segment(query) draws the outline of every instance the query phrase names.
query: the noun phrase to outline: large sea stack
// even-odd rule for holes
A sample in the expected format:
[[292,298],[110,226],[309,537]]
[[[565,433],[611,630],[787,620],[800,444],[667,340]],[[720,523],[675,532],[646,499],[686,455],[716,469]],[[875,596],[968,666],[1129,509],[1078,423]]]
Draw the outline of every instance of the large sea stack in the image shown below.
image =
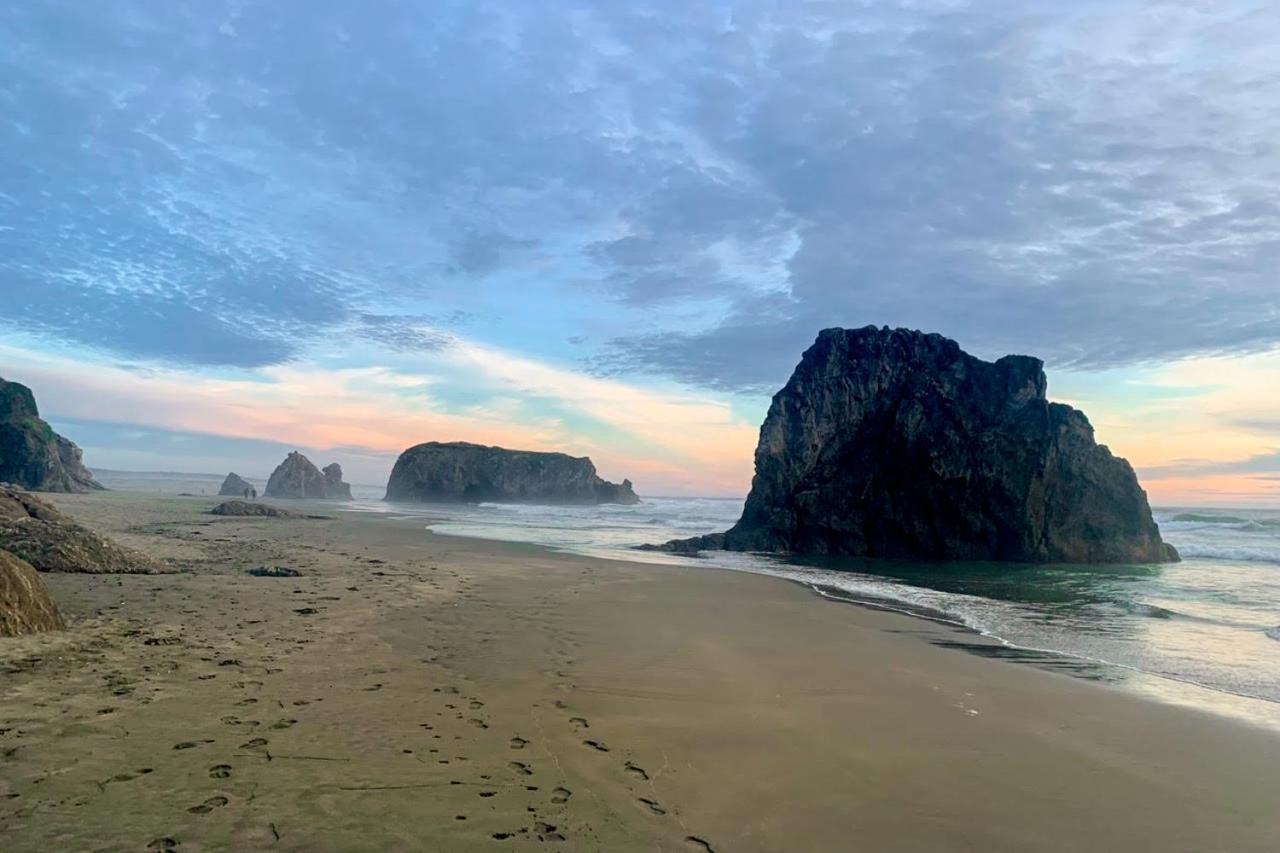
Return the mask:
[[274,470],[269,479],[265,491],[265,497],[295,499],[351,500],[350,486],[342,481],[342,469],[335,463],[326,467],[323,473],[300,452],[295,451],[289,453],[285,460]]
[[520,451],[461,442],[429,442],[409,448],[400,455],[389,478],[385,500],[394,501],[461,503],[491,502],[560,504],[639,503],[629,479],[617,485],[599,478],[591,459],[558,453]]
[[1152,563],[1178,560],[1176,550],[1164,543],[1131,466],[1095,442],[1093,429],[1082,411],[1047,400],[1042,361],[1012,354],[991,364],[969,355],[943,336],[901,329],[868,327],[854,330],[830,329],[821,332],[769,409],[755,455],[756,472],[741,520],[726,533],[667,543],[665,550],[691,551],[711,549],[873,557],[1089,563]]
[[83,463],[81,449],[71,441],[59,435],[40,417],[34,396],[28,386],[0,379],[0,482],[9,482],[26,489],[54,492],[84,492],[103,489]]

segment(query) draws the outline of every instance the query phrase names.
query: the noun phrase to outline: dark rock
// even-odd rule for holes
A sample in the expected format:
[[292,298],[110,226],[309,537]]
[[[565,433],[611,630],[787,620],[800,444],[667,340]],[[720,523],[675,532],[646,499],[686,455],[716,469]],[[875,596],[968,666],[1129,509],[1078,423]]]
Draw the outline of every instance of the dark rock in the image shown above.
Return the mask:
[[31,389],[21,384],[0,379],[0,482],[11,482],[25,489],[55,492],[85,492],[104,489],[82,463],[82,450],[72,442],[54,432],[47,422],[41,419]]
[[661,548],[681,552],[704,549],[912,558],[1095,563],[1148,563],[1178,560],[1175,549],[1163,542],[1130,464],[1096,443],[1086,415],[1066,405],[1048,402],[1041,360],[1009,355],[991,364],[964,353],[956,343],[938,335],[899,329],[824,330],[770,406],[755,455],[756,474],[739,523],[722,535],[670,542]]
[[265,492],[265,497],[300,499],[351,500],[350,486],[343,482],[341,469],[336,463],[327,467],[323,473],[301,453],[295,451],[289,453],[285,460],[271,474]]
[[45,583],[33,567],[18,557],[6,551],[0,551],[0,637],[9,637],[61,629],[65,626]]
[[211,514],[222,516],[247,517],[264,517],[296,519],[305,517],[299,514],[262,503],[247,502],[242,500],[234,500],[221,503],[210,510]]
[[5,484],[0,484],[0,550],[11,552],[41,572],[102,573],[161,573],[169,570],[165,565],[140,552],[117,544],[78,524],[43,500]]
[[235,473],[231,471],[224,480],[218,493],[219,496],[226,496],[243,497],[249,494],[256,492],[256,489],[248,482]]
[[278,567],[256,567],[247,570],[247,574],[256,577],[282,578],[287,577],[291,578],[302,576],[302,572],[290,568]]
[[391,501],[437,502],[447,503],[512,502],[552,504],[586,504],[609,503],[632,504],[639,502],[629,480],[616,485],[600,479],[590,459],[558,453],[516,451],[461,442],[429,442],[409,448],[400,455],[389,478],[385,499]]

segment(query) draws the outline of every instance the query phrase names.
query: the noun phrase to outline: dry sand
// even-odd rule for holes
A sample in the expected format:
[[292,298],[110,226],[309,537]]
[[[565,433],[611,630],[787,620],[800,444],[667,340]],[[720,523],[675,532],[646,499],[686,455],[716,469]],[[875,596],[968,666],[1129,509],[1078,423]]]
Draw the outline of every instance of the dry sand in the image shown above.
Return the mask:
[[[1030,667],[936,646],[946,629],[904,616],[822,602],[798,586],[760,576],[573,558],[526,547],[431,536],[408,522],[336,511],[331,520],[221,519],[203,514],[212,502],[110,494],[59,498],[58,504],[85,524],[185,567],[183,573],[159,576],[46,575],[72,627],[56,635],[0,641],[0,850],[199,850],[1014,851],[1273,851],[1280,848],[1280,736]],[[262,565],[298,568],[299,578],[252,578],[244,570]]]

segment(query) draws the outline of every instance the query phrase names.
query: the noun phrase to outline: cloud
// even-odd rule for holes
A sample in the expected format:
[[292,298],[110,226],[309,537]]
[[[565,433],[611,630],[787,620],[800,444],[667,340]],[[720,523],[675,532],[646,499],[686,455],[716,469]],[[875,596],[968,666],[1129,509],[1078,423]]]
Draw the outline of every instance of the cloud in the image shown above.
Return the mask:
[[[145,373],[105,365],[88,372],[74,359],[32,354],[0,345],[6,378],[22,381],[34,389],[43,414],[56,421],[92,425],[92,434],[128,449],[105,425],[120,424],[125,430],[250,440],[273,451],[284,445],[379,457],[388,472],[393,456],[408,446],[427,440],[463,440],[523,449],[563,451],[592,457],[605,477],[629,477],[648,490],[742,494],[748,484],[756,427],[737,416],[726,403],[676,388],[646,388],[589,376],[452,336],[426,351],[416,351],[416,368],[373,366],[341,368],[288,364],[260,368],[243,378],[212,377],[188,369],[155,367]],[[202,458],[194,448],[172,455],[187,460]],[[146,427],[136,427],[139,412],[146,413]],[[165,444],[158,440],[151,446],[158,453]]]
[[1258,454],[1246,458],[1229,460],[1188,459],[1174,461],[1164,465],[1151,466],[1140,469],[1143,476],[1155,479],[1178,477],[1199,477],[1217,475],[1244,474],[1280,474],[1280,449],[1271,452]]
[[4,112],[0,124],[0,326],[131,358],[241,368],[294,362],[348,330],[401,351],[435,345],[411,318],[465,311],[480,318],[474,335],[501,349],[536,349],[586,335],[585,355],[599,373],[651,373],[720,390],[776,388],[820,327],[877,323],[943,331],[981,355],[1034,352],[1055,365],[1095,369],[1211,353],[1262,351],[1280,344],[1280,205],[1269,190],[1280,181],[1280,22],[1264,0],[1195,4],[1166,0],[839,3],[391,4],[373,16],[341,3],[209,1],[191,9],[128,1],[105,7],[31,0],[7,12],[0,42]]

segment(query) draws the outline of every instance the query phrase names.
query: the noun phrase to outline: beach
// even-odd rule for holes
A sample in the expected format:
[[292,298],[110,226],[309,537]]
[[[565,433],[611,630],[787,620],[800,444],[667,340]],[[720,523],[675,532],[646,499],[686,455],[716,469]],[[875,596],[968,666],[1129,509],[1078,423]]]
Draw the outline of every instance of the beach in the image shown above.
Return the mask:
[[[1261,727],[1157,702],[1064,674],[945,646],[980,641],[969,633],[902,614],[824,601],[798,584],[755,574],[603,560],[522,545],[435,535],[397,518],[324,508],[325,519],[239,519],[208,516],[213,500],[109,493],[50,497],[76,520],[183,569],[164,575],[44,575],[70,630],[0,642],[0,845],[6,850],[258,850],[1073,851],[1078,850],[1271,851],[1280,840],[1280,736]],[[298,570],[299,577],[255,577],[247,569],[278,566]]]

